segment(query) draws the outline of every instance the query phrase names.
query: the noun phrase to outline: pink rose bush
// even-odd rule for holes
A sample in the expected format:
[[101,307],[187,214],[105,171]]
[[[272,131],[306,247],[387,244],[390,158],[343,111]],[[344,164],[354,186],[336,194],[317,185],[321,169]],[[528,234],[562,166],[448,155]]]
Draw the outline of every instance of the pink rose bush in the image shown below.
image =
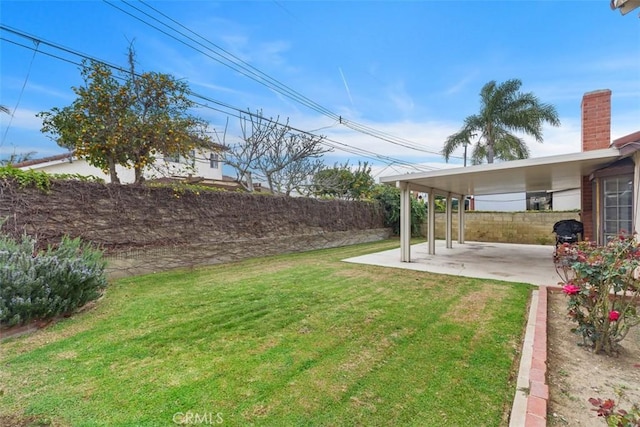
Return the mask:
[[573,284],[574,283],[570,283],[563,286],[563,292],[567,294],[568,295],[575,295],[579,293],[581,289],[580,287]]
[[597,246],[590,242],[581,242],[572,245],[564,244],[558,248],[554,257],[557,270],[564,283],[562,289],[568,298],[568,314],[577,326],[572,330],[582,337],[584,344],[592,348],[597,353],[603,352],[610,355],[617,352],[619,344],[626,336],[630,328],[640,323],[638,308],[640,301],[640,245],[635,239],[633,235],[621,234],[618,238],[612,239],[604,246]]

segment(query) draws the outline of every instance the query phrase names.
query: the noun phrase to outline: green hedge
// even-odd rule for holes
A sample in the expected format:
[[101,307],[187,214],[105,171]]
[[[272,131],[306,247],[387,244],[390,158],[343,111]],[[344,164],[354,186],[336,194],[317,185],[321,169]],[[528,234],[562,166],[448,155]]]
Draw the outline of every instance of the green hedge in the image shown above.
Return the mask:
[[[395,235],[400,235],[400,190],[394,187],[380,184],[374,186],[372,198],[380,203],[385,213],[385,227],[391,227]],[[426,209],[424,204],[412,197],[411,200],[411,235],[415,237],[420,236],[420,227],[426,217]]]

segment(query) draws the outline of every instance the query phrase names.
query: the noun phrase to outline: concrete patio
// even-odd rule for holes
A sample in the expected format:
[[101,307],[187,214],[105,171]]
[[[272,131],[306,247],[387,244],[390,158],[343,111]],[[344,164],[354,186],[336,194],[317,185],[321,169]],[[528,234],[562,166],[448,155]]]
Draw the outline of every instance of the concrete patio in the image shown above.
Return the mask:
[[345,262],[365,264],[407,269],[460,276],[492,279],[533,284],[538,286],[555,285],[561,280],[555,270],[552,258],[554,247],[547,245],[533,245],[477,242],[453,243],[453,248],[446,248],[445,240],[436,240],[436,255],[429,255],[427,242],[411,245],[411,262],[400,262],[400,248],[362,256],[345,259]]

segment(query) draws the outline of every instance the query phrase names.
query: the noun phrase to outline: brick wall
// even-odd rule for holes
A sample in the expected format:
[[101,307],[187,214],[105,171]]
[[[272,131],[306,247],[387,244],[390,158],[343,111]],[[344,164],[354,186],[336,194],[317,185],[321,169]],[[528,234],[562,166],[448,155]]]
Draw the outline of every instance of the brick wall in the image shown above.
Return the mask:
[[599,90],[592,92],[586,93],[583,97],[581,108],[582,108],[582,151],[587,151],[608,148],[611,142],[611,135],[610,131],[611,125],[611,90]]
[[585,176],[586,177],[582,177],[581,190],[581,221],[583,222],[585,235],[591,240],[596,241],[594,233],[594,220],[593,197],[593,185],[589,178]]
[[[555,236],[552,231],[555,222],[566,219],[573,219],[580,220],[579,212],[530,212],[469,212],[465,214],[465,240],[470,241],[551,245],[555,243]],[[445,229],[446,219],[444,213],[436,213],[436,239],[445,239]],[[453,240],[457,241],[458,226],[457,215],[453,215]],[[422,226],[422,235],[426,237],[428,228],[427,223]]]
[[[586,93],[583,97],[581,108],[582,110],[582,151],[588,151],[609,148],[611,141],[611,90],[598,90],[592,92]],[[595,212],[593,208],[593,199],[592,184],[588,177],[583,177],[581,188],[581,203],[582,221],[584,225],[585,233],[591,240],[597,240],[594,234]]]

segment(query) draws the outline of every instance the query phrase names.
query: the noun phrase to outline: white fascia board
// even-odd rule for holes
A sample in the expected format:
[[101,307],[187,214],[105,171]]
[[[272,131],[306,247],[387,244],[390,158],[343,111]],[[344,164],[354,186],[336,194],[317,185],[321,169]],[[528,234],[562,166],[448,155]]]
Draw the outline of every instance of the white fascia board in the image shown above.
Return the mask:
[[380,182],[385,183],[394,183],[398,181],[410,181],[414,179],[448,176],[487,172],[541,166],[585,160],[614,160],[620,156],[619,150],[615,148],[603,149],[567,154],[534,158],[497,163],[477,165],[465,167],[450,168],[432,171],[390,176],[380,177]]

